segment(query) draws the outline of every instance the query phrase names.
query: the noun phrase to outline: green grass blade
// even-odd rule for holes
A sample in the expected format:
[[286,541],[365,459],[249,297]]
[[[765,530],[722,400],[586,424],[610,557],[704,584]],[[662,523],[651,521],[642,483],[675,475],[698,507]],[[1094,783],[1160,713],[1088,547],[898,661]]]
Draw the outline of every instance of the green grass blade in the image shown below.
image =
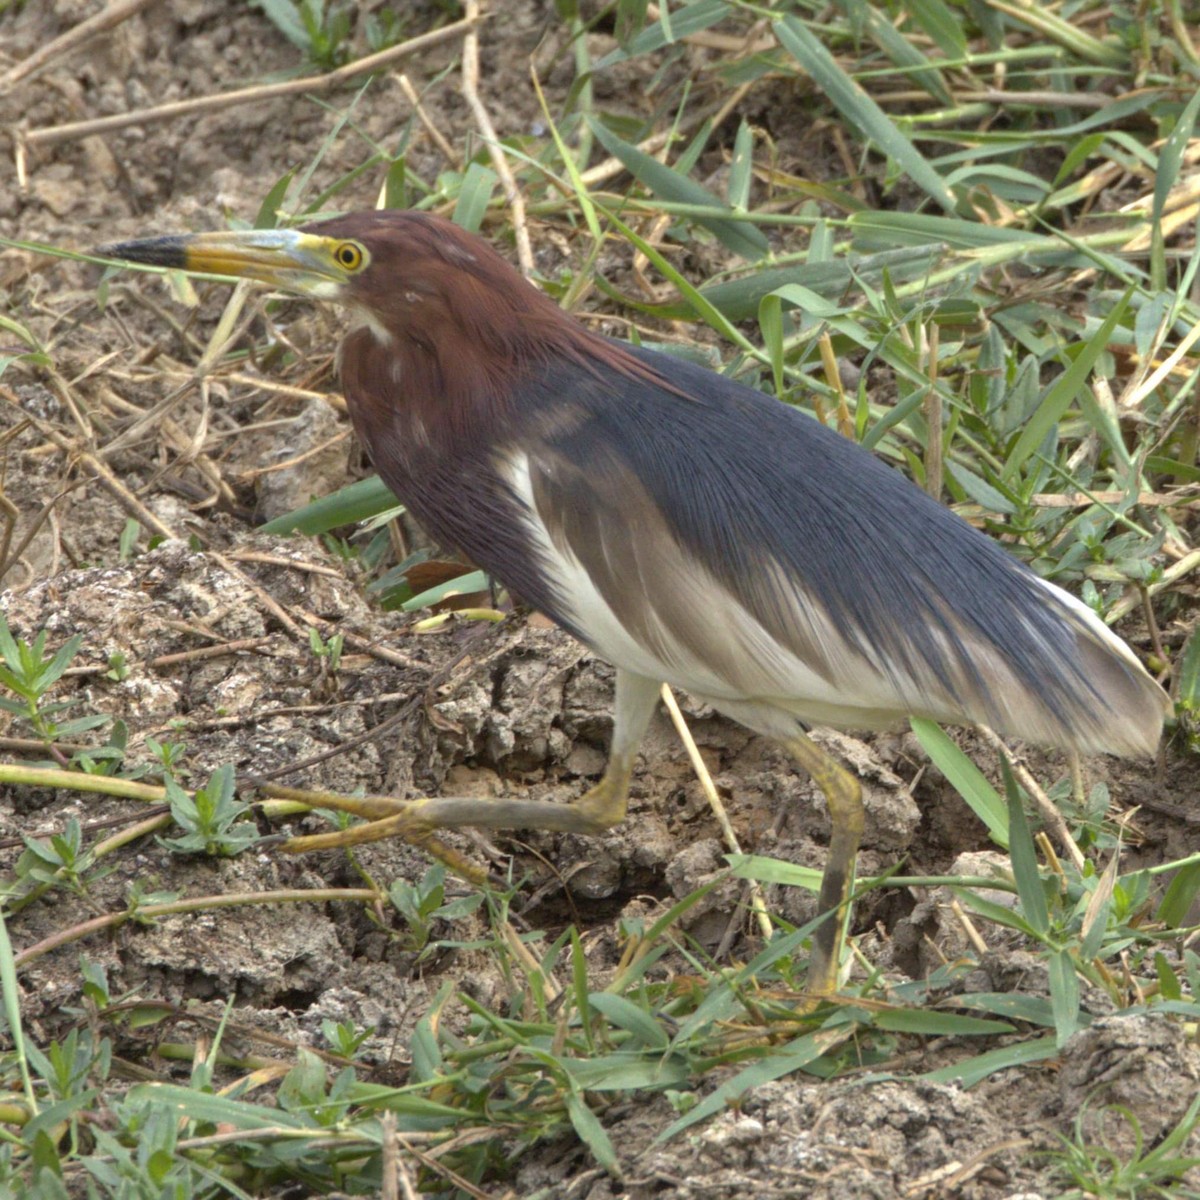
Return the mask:
[[935,765],[944,774],[971,809],[986,825],[992,838],[998,845],[1007,848],[1009,843],[1009,831],[1007,811],[1003,800],[975,765],[936,723],[920,718],[913,718],[910,722],[913,731]]
[[1156,914],[1158,920],[1162,922],[1167,929],[1175,929],[1183,925],[1200,891],[1200,863],[1193,862],[1177,871],[1167,888]]
[[615,1150],[607,1133],[593,1112],[589,1109],[582,1096],[575,1092],[570,1092],[565,1099],[567,1113],[576,1132],[580,1138],[589,1149],[597,1162],[614,1176],[619,1176],[619,1166]]
[[1048,1028],[1054,1026],[1054,1015],[1049,1002],[1045,997],[1026,995],[1018,993],[973,993],[955,997],[955,1004],[961,1008],[974,1008],[1005,1018]]
[[595,63],[593,71],[598,72],[617,63],[655,51],[678,39],[708,28],[725,18],[734,6],[724,0],[697,0],[680,8],[676,4],[676,11],[642,30],[624,47],[613,51]]
[[940,175],[867,93],[843,71],[827,48],[795,17],[786,16],[775,22],[776,37],[830,100],[839,112],[883,153],[896,162],[912,181],[949,213],[956,209],[956,200]]
[[895,1032],[909,1033],[927,1037],[954,1036],[991,1036],[1014,1032],[1015,1027],[1005,1022],[928,1009],[890,1009],[877,1013],[872,1023],[875,1027]]
[[127,1094],[127,1099],[135,1103],[147,1103],[168,1108],[184,1120],[227,1125],[234,1129],[250,1132],[256,1130],[283,1126],[298,1129],[310,1128],[311,1124],[296,1114],[173,1084],[145,1083],[135,1085]]
[[1124,315],[1134,290],[1130,287],[1108,315],[1096,333],[1080,346],[1073,362],[1051,386],[1012,449],[1004,468],[1005,478],[1011,479],[1029,456],[1035,452],[1060,421],[1071,403],[1086,385],[1088,377],[1101,354],[1107,351],[1113,334]]
[[601,1013],[613,1024],[631,1033],[646,1046],[660,1050],[668,1048],[669,1040],[664,1029],[649,1013],[625,997],[605,992],[593,992],[588,995],[588,1002],[592,1008]]
[[736,134],[732,159],[730,166],[727,200],[731,209],[742,213],[748,209],[753,169],[753,133],[748,123],[743,119]]
[[776,1053],[744,1069],[720,1085],[699,1104],[656,1136],[655,1144],[668,1141],[695,1124],[721,1112],[749,1090],[799,1070],[812,1063],[834,1045],[846,1038],[851,1032],[847,1026],[833,1030],[819,1029],[793,1040]]
[[450,595],[475,593],[486,590],[489,584],[489,578],[484,571],[464,571],[463,574],[427,590],[402,603],[402,611],[411,612],[434,605]]
[[1200,625],[1191,632],[1178,663],[1177,703],[1180,708],[1200,717]]
[[1047,962],[1051,1003],[1055,1019],[1055,1034],[1057,1043],[1061,1048],[1080,1027],[1080,988],[1074,960],[1068,950],[1062,949],[1049,954]]
[[1192,133],[1200,107],[1200,91],[1197,91],[1188,102],[1159,153],[1151,215],[1150,288],[1156,293],[1167,287],[1167,272],[1164,240],[1162,230],[1162,220],[1168,195],[1179,180],[1184,153],[1190,144]]
[[940,0],[907,0],[905,7],[915,22],[934,42],[946,57],[955,59],[964,57],[967,51],[967,41],[961,17]]
[[499,181],[498,175],[489,167],[474,162],[469,165],[461,184],[452,219],[461,227],[471,232],[479,232],[492,196]]
[[621,1052],[584,1059],[562,1059],[560,1064],[581,1091],[606,1091],[659,1090],[665,1087],[685,1086],[689,1079],[689,1071],[686,1059],[681,1055],[648,1054],[644,1051]]
[[1026,818],[1021,795],[1006,756],[1001,755],[1001,764],[1007,801],[1010,858],[1024,916],[1033,930],[1040,935],[1046,935],[1051,927],[1045,891],[1038,866],[1035,848]]
[[282,534],[294,532],[310,535],[316,535],[339,527],[358,523],[400,504],[394,494],[376,475],[343,488],[331,494],[264,524],[260,531],[270,534]]
[[1055,1037],[1047,1036],[1033,1041],[1015,1043],[960,1062],[927,1073],[919,1078],[936,1083],[957,1083],[968,1089],[994,1073],[1053,1058],[1060,1052]]
[[[596,137],[607,150],[622,162],[631,173],[656,196],[667,200],[725,209],[720,198],[697,182],[620,139],[599,120],[592,118],[589,123]],[[696,221],[711,232],[731,251],[750,261],[757,261],[769,252],[769,244],[766,237],[756,225],[740,220],[731,208],[728,219],[697,217]]]
[[881,9],[873,6],[865,6],[865,26],[870,36],[893,63],[904,71],[910,79],[924,89],[941,104],[948,106],[953,105],[953,99],[941,74],[924,54],[902,33],[893,25]]

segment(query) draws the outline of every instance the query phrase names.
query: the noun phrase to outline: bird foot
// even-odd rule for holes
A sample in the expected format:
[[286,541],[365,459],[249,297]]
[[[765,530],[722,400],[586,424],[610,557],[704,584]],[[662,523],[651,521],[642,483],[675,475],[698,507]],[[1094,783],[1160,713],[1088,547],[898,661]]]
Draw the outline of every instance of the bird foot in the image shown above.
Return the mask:
[[423,800],[406,801],[384,796],[352,797],[338,794],[277,787],[271,787],[270,792],[273,797],[301,802],[315,808],[328,809],[364,818],[363,824],[319,834],[291,837],[278,847],[284,853],[305,853],[327,849],[343,849],[396,836],[427,852],[461,877],[480,887],[486,882],[488,873],[434,835],[435,825],[422,816]]
[[296,801],[312,808],[329,809],[363,818],[364,824],[325,833],[290,838],[279,847],[286,853],[300,853],[333,848],[345,848],[397,836],[423,849],[472,882],[483,882],[484,873],[434,835],[437,829],[472,827],[500,830],[533,829],[595,835],[624,819],[628,793],[628,772],[620,769],[608,772],[599,783],[574,803],[470,797],[441,797],[404,800],[383,796],[353,797],[331,793],[270,786],[262,789],[274,798]]

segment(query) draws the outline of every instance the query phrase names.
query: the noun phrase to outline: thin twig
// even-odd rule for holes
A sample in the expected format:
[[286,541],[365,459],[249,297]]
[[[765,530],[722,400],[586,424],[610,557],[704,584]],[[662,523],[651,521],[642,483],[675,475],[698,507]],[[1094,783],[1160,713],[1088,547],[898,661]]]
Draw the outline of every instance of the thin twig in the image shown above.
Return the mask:
[[[1172,566],[1164,570],[1157,580],[1145,587],[1145,594],[1151,597],[1172,587],[1188,575],[1200,569],[1200,549],[1191,552]],[[1113,604],[1104,616],[1105,623],[1111,625],[1143,604],[1142,592],[1138,589],[1131,589]]]
[[418,36],[398,45],[368,56],[323,75],[274,84],[249,87],[221,94],[198,97],[126,113],[29,131],[21,139],[25,146],[43,146],[105,132],[212,111],[247,103],[258,103],[283,96],[330,91],[358,75],[376,71],[391,63],[468,33],[480,18],[473,14],[465,19]]
[[477,25],[479,18],[479,0],[465,0],[464,11],[470,27],[463,40],[461,91],[487,144],[492,163],[501,181],[511,213],[520,268],[527,278],[532,275],[534,268],[532,249],[526,222],[524,201],[508,163],[490,115],[478,92],[479,70],[479,51]]
[[1055,839],[1071,859],[1076,868],[1082,871],[1086,860],[1070,833],[1062,814],[1024,765],[1015,759],[1011,752],[999,736],[987,726],[977,725],[977,730],[994,750],[1008,759],[1017,780],[1036,806],[1042,819],[1054,834]]
[[[712,810],[717,819],[728,847],[735,855],[744,853],[709,772],[669,685],[663,684],[661,691],[663,701],[688,754],[691,763]],[[764,938],[768,940],[773,936],[774,928],[768,913],[760,884],[751,879],[751,908]]]
[[40,48],[10,70],[0,81],[0,92],[6,91],[16,83],[34,74],[55,59],[73,51],[96,35],[106,32],[135,14],[155,0],[116,0],[106,8],[92,17],[85,20]]
[[422,124],[448,163],[457,169],[462,167],[462,155],[455,149],[432,120],[424,106],[420,96],[406,74],[400,73],[395,78]]

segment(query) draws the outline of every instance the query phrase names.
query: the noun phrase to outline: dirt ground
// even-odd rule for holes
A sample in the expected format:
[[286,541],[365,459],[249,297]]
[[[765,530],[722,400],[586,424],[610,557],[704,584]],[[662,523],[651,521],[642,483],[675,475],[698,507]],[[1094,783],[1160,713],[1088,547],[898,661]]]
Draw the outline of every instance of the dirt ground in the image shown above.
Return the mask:
[[[54,370],[14,367],[0,381],[3,490],[32,536],[4,584],[3,609],[15,632],[84,637],[72,685],[84,708],[124,719],[135,760],[147,737],[183,741],[194,780],[225,762],[258,776],[303,764],[282,783],[410,795],[449,789],[569,800],[600,776],[610,727],[611,670],[535,617],[416,635],[412,618],[378,611],[355,568],[311,541],[266,538],[253,525],[367,472],[342,411],[316,393],[332,392],[337,316],[297,302],[272,313],[273,335],[319,369],[285,379],[255,360],[175,399],[141,434],[133,423],[185,383],[229,292],[208,286],[191,312],[147,278],[114,279],[103,312],[96,301],[97,268],[8,249],[0,253],[5,304],[50,347]],[[736,1109],[674,1143],[651,1145],[677,1114],[661,1095],[629,1095],[603,1115],[626,1172],[617,1184],[575,1143],[537,1147],[519,1160],[512,1194],[551,1197],[1012,1197],[1056,1194],[1044,1152],[1089,1099],[1128,1105],[1151,1133],[1179,1117],[1200,1080],[1200,1056],[1166,1020],[1099,1020],[1051,1064],[998,1074],[970,1091],[913,1078],[956,1050],[909,1043],[903,1067],[884,1082],[822,1081],[801,1074],[758,1088]],[[12,152],[0,159],[0,235],[79,248],[152,233],[221,227],[225,214],[249,220],[286,170],[305,167],[328,137],[310,189],[315,194],[394,139],[412,111],[393,70],[364,92],[266,101],[50,142],[37,131],[238,86],[297,66],[298,54],[260,13],[235,0],[172,0],[151,6],[0,96],[0,126],[24,136],[22,179]],[[232,993],[241,1024],[311,1043],[326,1018],[374,1027],[365,1060],[385,1078],[445,977],[485,999],[503,987],[468,950],[418,964],[410,948],[347,906],[312,906],[302,915],[253,907],[177,918],[92,939],[83,950],[107,970],[113,990],[219,1010]],[[456,838],[468,854],[528,876],[521,919],[554,935],[572,919],[587,931],[600,975],[618,958],[617,921],[688,893],[722,866],[720,834],[673,729],[660,714],[645,745],[627,824],[603,837]],[[908,734],[861,739],[827,735],[864,777],[869,817],[860,870],[868,873],[904,858],[912,873],[941,873],[987,837]],[[362,877],[342,853],[185,859],[149,839],[127,847],[88,897],[26,908],[10,928],[19,949],[89,913],[121,907],[132,881],[192,895],[289,887],[355,886]],[[685,711],[747,850],[819,866],[827,833],[823,802],[771,746],[685,700]],[[526,65],[536,52],[553,102],[571,78],[552,4],[523,2],[484,26],[481,91],[502,136],[542,128]],[[1180,857],[1195,845],[1195,766],[1168,758],[1158,780],[1152,770],[1088,764],[1122,806],[1172,804],[1193,814],[1183,822],[1144,807],[1127,867]],[[855,919],[871,961],[900,977],[921,975],[956,931],[928,895],[880,892],[863,903]],[[47,792],[0,790],[0,837],[131,815],[132,805]],[[456,39],[400,64],[453,148],[472,138],[472,118],[458,91]],[[41,958],[22,975],[29,1028],[41,1039],[63,1035],[78,997],[77,947]],[[0,65],[15,63],[98,10],[94,0],[19,5],[0,18]],[[749,957],[756,936],[733,888],[693,915],[690,934],[729,958]],[[384,842],[358,851],[361,868],[377,879],[421,879],[429,861],[412,847]],[[1045,989],[1015,948],[998,945],[979,990]],[[336,678],[322,674],[303,634],[304,613],[348,637]],[[151,550],[146,519],[136,552],[122,559],[119,539],[131,513],[147,514],[172,535]],[[571,244],[533,224],[539,267],[549,276],[570,262]],[[408,164],[430,180],[448,165],[434,138],[417,129]],[[373,206],[381,179],[370,170],[335,198],[343,208]],[[638,73],[626,67],[597,86],[639,110]],[[808,894],[792,890],[770,898],[790,921],[810,915]],[[409,5],[412,34],[446,21],[442,4]],[[81,420],[92,431],[92,460],[62,448],[80,438]],[[243,344],[262,344],[266,317],[256,316]],[[1063,769],[1036,756],[1030,763],[1045,780]],[[240,647],[210,658],[187,653],[231,642]],[[108,678],[113,654],[127,658],[125,678]],[[756,120],[766,99],[753,92],[746,104]]]

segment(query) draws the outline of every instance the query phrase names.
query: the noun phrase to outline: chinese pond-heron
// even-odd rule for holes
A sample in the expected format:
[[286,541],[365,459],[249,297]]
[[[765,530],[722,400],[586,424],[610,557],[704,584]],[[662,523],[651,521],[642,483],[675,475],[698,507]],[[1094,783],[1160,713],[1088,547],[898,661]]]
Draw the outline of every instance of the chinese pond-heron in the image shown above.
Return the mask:
[[[1150,755],[1159,741],[1167,697],[1126,645],[1081,602],[1044,580],[873,455],[801,412],[709,370],[590,332],[525,280],[486,242],[433,214],[380,210],[352,214],[290,230],[165,236],[106,247],[102,253],[122,260],[253,279],[348,307],[354,324],[339,348],[341,378],[353,426],[382,478],[436,541],[460,551],[616,667],[615,722],[610,756],[602,780],[574,803],[452,798],[397,801],[392,818],[361,829],[420,837],[434,829],[469,825],[596,833],[623,819],[636,751],[665,680],[787,748],[827,797],[833,831],[818,901],[828,917],[815,935],[808,987],[817,995],[833,993],[864,808],[857,780],[806,736],[813,723],[860,729],[887,727],[913,715],[951,724],[986,724],[1004,735],[1087,753]],[[292,847],[329,843],[310,837]]]

